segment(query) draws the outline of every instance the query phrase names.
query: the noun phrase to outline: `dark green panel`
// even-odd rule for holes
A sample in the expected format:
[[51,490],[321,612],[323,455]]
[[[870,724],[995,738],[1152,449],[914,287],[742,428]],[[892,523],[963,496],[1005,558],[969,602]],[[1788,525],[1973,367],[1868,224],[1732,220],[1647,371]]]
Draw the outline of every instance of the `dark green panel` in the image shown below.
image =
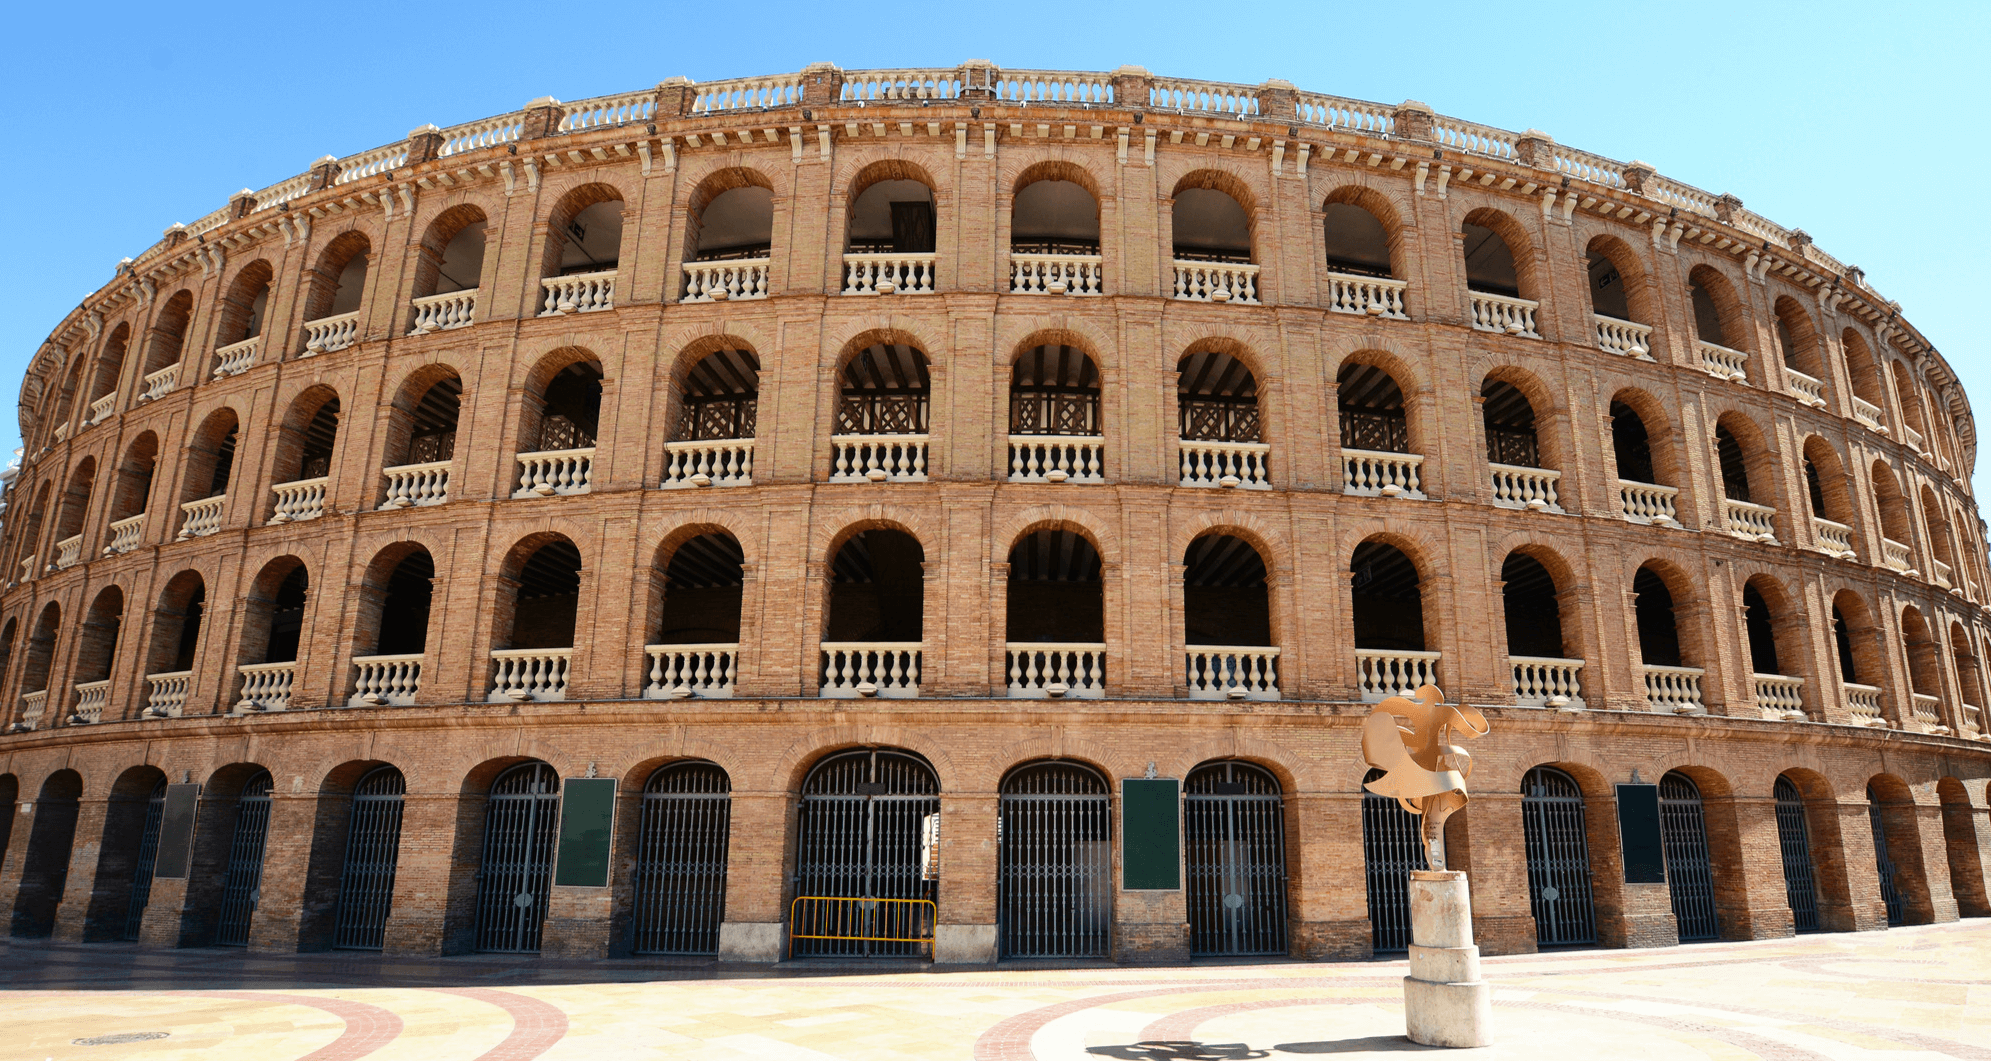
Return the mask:
[[616,782],[613,778],[571,778],[564,781],[556,868],[553,883],[560,886],[606,887],[609,880]]
[[1661,834],[1658,787],[1650,784],[1621,784],[1616,787],[1616,793],[1624,863],[1624,878],[1626,883],[1665,883],[1664,853]]
[[1180,832],[1178,782],[1172,779],[1125,779],[1123,783],[1123,888],[1130,890],[1176,890],[1180,889]]
[[161,820],[154,872],[155,878],[180,879],[188,877],[192,843],[201,785],[189,784],[168,784]]

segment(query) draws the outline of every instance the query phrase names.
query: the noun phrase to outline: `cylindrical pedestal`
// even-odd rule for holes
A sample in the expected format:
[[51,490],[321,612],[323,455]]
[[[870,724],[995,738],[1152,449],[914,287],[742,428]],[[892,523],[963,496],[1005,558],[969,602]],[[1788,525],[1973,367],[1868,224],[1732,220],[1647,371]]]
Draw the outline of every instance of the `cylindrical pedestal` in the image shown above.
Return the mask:
[[1411,871],[1409,884],[1412,942],[1409,952],[1411,976],[1405,977],[1406,1032],[1411,1041],[1424,1045],[1447,1047],[1478,1047],[1490,1044],[1490,996],[1488,986],[1480,977],[1478,948],[1473,944],[1469,892],[1464,871]]

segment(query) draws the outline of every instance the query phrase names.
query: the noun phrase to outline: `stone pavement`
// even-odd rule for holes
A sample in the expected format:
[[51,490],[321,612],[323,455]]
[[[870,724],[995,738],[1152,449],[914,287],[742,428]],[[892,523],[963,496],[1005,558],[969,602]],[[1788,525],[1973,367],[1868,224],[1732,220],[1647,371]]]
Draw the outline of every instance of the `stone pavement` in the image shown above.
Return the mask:
[[[1402,1039],[1401,983],[1405,962],[1205,964],[1167,968],[1009,966],[938,972],[888,965],[743,967],[708,963],[515,961],[492,955],[422,960],[339,954],[275,956],[217,950],[155,951],[122,946],[11,942],[0,959],[0,1060],[246,1058],[255,1061],[501,1061],[645,1058],[786,1061],[941,1059],[1150,1059],[1158,1061],[1381,1055],[1422,1050]],[[1991,1059],[1991,920],[1885,931],[1634,951],[1584,951],[1485,959],[1500,1044],[1453,1057],[1652,1059]]]

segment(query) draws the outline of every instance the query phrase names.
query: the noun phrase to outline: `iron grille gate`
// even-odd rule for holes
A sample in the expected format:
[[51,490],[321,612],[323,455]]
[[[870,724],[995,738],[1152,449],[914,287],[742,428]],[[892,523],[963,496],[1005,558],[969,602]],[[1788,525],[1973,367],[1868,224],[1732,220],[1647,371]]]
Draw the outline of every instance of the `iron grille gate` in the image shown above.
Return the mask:
[[167,781],[160,780],[148,798],[141,830],[139,846],[135,861],[122,938],[129,941],[138,940],[153,878],[167,786]]
[[1580,789],[1570,776],[1552,768],[1536,767],[1524,777],[1522,814],[1531,907],[1540,946],[1596,943],[1595,920],[1590,869],[1588,861],[1585,803]]
[[1659,788],[1661,835],[1667,881],[1679,938],[1682,942],[1717,939],[1719,932],[1702,801],[1697,786],[1683,774],[1669,773],[1662,778]]
[[483,848],[480,862],[476,925],[476,950],[484,952],[536,953],[539,947],[549,893],[558,814],[559,778],[550,766],[536,762],[510,768],[494,782],[487,803]]
[[1793,913],[1795,931],[1814,932],[1820,928],[1814,867],[1809,844],[1804,802],[1796,786],[1787,777],[1779,776],[1774,785],[1776,816],[1788,903]]
[[1905,923],[1905,916],[1897,885],[1897,870],[1890,857],[1883,812],[1877,794],[1869,787],[1867,791],[1871,831],[1873,835],[1876,861],[1881,896],[1885,905],[1888,926],[1898,926]]
[[354,788],[345,858],[342,867],[333,940],[334,948],[382,950],[398,860],[398,844],[404,808],[405,778],[393,767],[380,767],[363,776]]
[[1006,777],[1001,790],[998,835],[1000,859],[998,913],[1003,955],[1012,957],[1105,957],[1109,950],[1113,891],[1109,794],[1107,784],[1095,770],[1074,763],[1054,762],[1028,765]]
[[635,906],[632,921],[633,950],[640,954],[716,954],[724,907],[730,819],[730,782],[723,768],[707,762],[685,762],[667,766],[655,772],[644,787],[634,884]]
[[[1421,819],[1403,809],[1396,800],[1364,791],[1361,806],[1368,905],[1374,952],[1407,952],[1411,939],[1408,881],[1410,871],[1428,869],[1420,831]],[[1382,776],[1381,770],[1371,770],[1364,779],[1364,785]]]
[[[879,749],[845,752],[821,762],[805,780],[799,808],[796,896],[934,901],[936,897],[938,872],[922,864],[923,842],[939,819],[938,780],[923,759],[906,752]],[[811,925],[809,935],[824,934],[847,938],[794,938],[793,956],[918,956],[931,938],[932,924],[918,924],[908,933],[901,904],[829,904],[836,912],[835,926]],[[926,940],[877,940],[857,937],[907,936],[921,934]],[[813,930],[827,927],[835,931],[819,933]]]
[[260,887],[271,806],[272,777],[265,770],[246,782],[238,798],[236,819],[227,868],[224,873],[219,922],[215,939],[217,945],[244,946],[248,944],[254,911],[260,898]]
[[1287,895],[1282,792],[1275,777],[1248,763],[1220,762],[1204,765],[1191,772],[1185,782],[1186,853],[1192,955],[1274,955],[1287,953]]

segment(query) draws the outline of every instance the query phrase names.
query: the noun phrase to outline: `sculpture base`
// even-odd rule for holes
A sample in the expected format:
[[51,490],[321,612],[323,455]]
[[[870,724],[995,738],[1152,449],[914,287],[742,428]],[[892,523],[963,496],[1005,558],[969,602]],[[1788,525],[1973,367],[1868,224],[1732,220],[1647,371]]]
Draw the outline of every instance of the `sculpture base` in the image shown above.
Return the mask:
[[1461,1048],[1481,1047],[1491,1044],[1490,991],[1480,976],[1478,948],[1473,944],[1469,892],[1464,871],[1414,871],[1410,874],[1409,899],[1413,943],[1410,948],[1410,974],[1404,983],[1407,1037],[1420,1045]]

